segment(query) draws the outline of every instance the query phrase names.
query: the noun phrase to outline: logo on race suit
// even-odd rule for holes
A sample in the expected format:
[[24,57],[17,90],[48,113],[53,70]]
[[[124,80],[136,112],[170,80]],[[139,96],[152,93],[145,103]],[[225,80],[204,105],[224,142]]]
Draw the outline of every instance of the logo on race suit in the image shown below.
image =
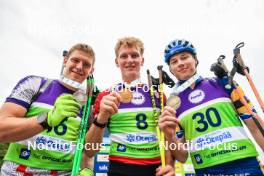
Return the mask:
[[136,134],[138,135],[128,134],[126,137],[126,141],[131,142],[150,142],[157,141],[157,139],[156,135],[142,135]]
[[51,150],[66,151],[70,151],[71,147],[70,144],[67,143],[62,141],[57,141],[51,137],[49,138],[42,136],[40,136],[36,138],[36,145],[39,151],[40,150],[44,150],[42,149]]
[[190,102],[196,104],[202,101],[205,97],[205,93],[201,90],[197,89],[199,90],[195,90],[189,94],[188,99]]
[[145,102],[145,98],[143,94],[139,92],[133,92],[133,97],[131,103],[132,103],[136,105],[140,105],[144,103]]
[[198,164],[202,164],[203,162],[202,158],[201,158],[200,154],[195,154],[194,157],[197,163]]
[[94,171],[97,173],[106,173],[108,170],[109,163],[107,162],[98,162],[100,163],[95,163],[94,167]]
[[117,149],[118,152],[126,152],[126,146],[122,144],[118,144]]
[[108,162],[109,161],[108,157],[109,159],[109,155],[107,154],[98,154],[97,157],[97,161],[100,162]]
[[23,147],[20,151],[20,153],[19,158],[27,160],[29,158],[30,154],[30,150],[29,150],[26,148],[23,149]]

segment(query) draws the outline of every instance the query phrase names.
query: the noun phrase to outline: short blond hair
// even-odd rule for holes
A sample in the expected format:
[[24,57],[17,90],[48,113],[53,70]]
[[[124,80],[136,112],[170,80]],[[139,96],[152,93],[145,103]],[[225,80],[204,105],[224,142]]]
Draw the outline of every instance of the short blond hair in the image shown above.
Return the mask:
[[139,49],[140,50],[140,54],[143,55],[144,51],[144,45],[142,41],[138,38],[134,37],[125,37],[118,39],[118,40],[115,46],[115,51],[116,57],[118,57],[118,53],[120,48],[122,47],[120,46],[131,47],[135,47]]
[[83,43],[78,43],[74,45],[70,48],[70,49],[65,56],[65,58],[68,58],[72,52],[76,50],[81,51],[87,54],[89,57],[93,58],[93,65],[95,61],[95,54],[91,46],[88,45]]

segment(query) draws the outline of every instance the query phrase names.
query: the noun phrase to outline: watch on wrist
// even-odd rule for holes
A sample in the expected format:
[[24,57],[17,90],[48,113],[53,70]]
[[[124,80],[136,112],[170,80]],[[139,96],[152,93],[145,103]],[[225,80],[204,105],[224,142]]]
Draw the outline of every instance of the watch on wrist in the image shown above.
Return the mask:
[[93,124],[96,126],[100,128],[105,128],[107,125],[107,123],[101,124],[103,123],[99,123],[97,120],[97,116],[96,118],[94,118]]
[[37,120],[38,124],[42,126],[44,130],[45,129],[48,129],[49,127],[48,123],[47,122],[48,113],[42,113],[37,116]]

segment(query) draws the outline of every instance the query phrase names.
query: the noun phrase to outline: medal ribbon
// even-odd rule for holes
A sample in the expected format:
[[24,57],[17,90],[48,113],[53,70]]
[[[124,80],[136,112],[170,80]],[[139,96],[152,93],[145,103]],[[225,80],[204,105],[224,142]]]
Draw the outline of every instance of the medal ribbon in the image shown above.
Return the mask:
[[172,94],[177,95],[185,90],[198,80],[200,78],[200,74],[199,76],[196,72],[196,74],[184,82],[183,84],[179,85],[176,84],[173,88]]
[[81,83],[77,82],[63,76],[62,75],[60,81],[74,88],[78,89],[85,90],[82,85]]

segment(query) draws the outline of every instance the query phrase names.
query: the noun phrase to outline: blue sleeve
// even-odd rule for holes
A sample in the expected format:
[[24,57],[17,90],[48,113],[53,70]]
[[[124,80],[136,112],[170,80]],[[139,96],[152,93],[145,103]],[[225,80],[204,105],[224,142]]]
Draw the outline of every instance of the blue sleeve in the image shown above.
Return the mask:
[[231,95],[235,88],[233,85],[228,85],[228,83],[229,81],[227,76],[222,77],[224,78],[215,78],[217,79],[219,84],[223,87],[226,93],[231,97]]

